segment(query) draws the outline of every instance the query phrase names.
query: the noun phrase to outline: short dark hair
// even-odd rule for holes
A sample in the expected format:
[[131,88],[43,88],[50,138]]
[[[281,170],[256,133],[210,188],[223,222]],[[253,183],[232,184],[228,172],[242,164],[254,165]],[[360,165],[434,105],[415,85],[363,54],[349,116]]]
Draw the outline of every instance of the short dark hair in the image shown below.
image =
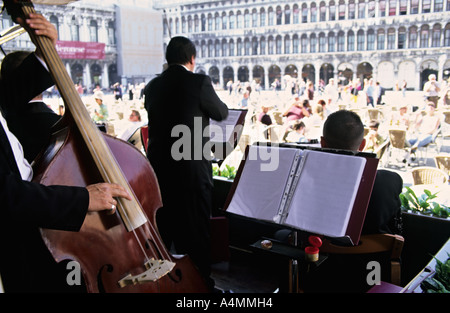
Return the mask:
[[196,50],[195,46],[193,42],[187,38],[182,36],[176,36],[171,39],[166,49],[166,60],[169,65],[174,64],[185,64],[191,61],[192,57],[196,58]]
[[15,51],[6,55],[2,61],[0,75],[5,79],[15,71],[23,61],[30,53],[31,52],[25,51]]
[[328,148],[341,149],[357,151],[364,137],[364,126],[359,116],[354,112],[346,110],[339,110],[329,115],[324,124],[323,129],[323,136],[326,142]]

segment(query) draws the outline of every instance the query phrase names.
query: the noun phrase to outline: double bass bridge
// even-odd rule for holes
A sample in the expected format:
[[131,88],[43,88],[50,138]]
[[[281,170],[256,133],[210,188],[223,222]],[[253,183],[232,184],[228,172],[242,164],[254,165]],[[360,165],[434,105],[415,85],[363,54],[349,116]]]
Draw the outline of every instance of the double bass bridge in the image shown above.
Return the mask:
[[141,284],[143,283],[154,282],[158,280],[162,277],[169,273],[174,267],[175,263],[165,260],[156,260],[152,258],[145,263],[146,271],[140,274],[136,275],[132,275],[130,274],[118,281],[119,286],[123,288],[123,287],[131,285]]

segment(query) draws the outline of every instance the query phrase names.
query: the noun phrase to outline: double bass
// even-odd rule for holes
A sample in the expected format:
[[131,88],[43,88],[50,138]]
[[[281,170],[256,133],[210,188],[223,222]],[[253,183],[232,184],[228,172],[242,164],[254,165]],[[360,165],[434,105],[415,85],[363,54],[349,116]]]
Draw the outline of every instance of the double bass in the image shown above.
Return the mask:
[[[35,175],[33,181],[46,185],[86,186],[98,182],[116,183],[126,188],[133,200],[119,198],[116,211],[113,215],[106,212],[89,212],[79,232],[75,232],[41,229],[42,238],[56,262],[75,261],[79,264],[87,292],[132,292],[136,293],[201,292],[209,292],[205,281],[196,267],[188,256],[175,256],[169,253],[159,235],[155,219],[156,211],[163,205],[156,176],[147,158],[134,146],[99,131],[93,122],[81,99],[56,50],[49,38],[35,35],[30,31],[30,36],[35,44],[41,51],[45,62],[65,104],[65,114],[55,130],[48,148],[38,157],[34,166]],[[4,0],[4,5],[14,21],[19,17],[24,19],[31,13],[36,12],[31,1],[11,0]]]

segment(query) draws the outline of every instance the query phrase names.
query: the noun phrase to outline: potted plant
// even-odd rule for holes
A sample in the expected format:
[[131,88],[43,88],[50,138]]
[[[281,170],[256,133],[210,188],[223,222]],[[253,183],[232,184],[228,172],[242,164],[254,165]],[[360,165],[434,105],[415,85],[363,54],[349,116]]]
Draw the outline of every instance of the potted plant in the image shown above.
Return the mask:
[[400,194],[400,198],[403,211],[409,212],[442,218],[448,218],[450,215],[450,208],[442,204],[436,203],[438,202],[430,201],[437,197],[437,193],[432,194],[430,191],[425,189],[423,195],[417,196],[413,190],[409,187],[405,187],[406,191]]
[[438,250],[443,246],[450,236],[450,208],[440,203],[436,202],[437,193],[432,193],[428,190],[424,190],[423,194],[417,195],[410,187],[405,187],[405,191],[400,194],[400,198],[402,207],[403,232],[402,234],[405,239],[405,243],[402,254],[402,273],[403,282],[409,282],[430,260],[432,255],[435,255]]

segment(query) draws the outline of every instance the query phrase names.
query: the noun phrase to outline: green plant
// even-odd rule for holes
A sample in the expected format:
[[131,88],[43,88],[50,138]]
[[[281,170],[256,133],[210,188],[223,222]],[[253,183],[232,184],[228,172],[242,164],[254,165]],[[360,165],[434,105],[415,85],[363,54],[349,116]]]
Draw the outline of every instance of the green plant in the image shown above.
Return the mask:
[[400,194],[401,206],[403,211],[409,211],[426,215],[431,215],[436,217],[447,218],[450,216],[450,208],[444,205],[438,203],[431,200],[437,197],[437,193],[432,194],[429,190],[424,190],[424,193],[418,197],[415,193],[411,188],[405,186],[406,191]]
[[230,166],[226,164],[224,169],[221,171],[219,167],[215,166],[213,166],[213,176],[218,176],[225,177],[229,179],[234,179],[236,176],[236,171],[235,167],[231,166]]
[[429,293],[450,293],[450,254],[447,253],[448,257],[446,261],[442,262],[435,257],[436,262],[435,273],[432,277],[426,278],[421,284],[421,288],[424,292]]

